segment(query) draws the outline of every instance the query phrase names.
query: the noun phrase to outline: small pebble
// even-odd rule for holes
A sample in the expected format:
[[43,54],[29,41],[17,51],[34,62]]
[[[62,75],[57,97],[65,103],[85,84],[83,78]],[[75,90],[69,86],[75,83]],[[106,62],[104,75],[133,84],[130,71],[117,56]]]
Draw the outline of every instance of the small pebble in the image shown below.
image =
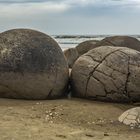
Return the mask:
[[104,133],[104,136],[109,136],[109,134],[108,133]]

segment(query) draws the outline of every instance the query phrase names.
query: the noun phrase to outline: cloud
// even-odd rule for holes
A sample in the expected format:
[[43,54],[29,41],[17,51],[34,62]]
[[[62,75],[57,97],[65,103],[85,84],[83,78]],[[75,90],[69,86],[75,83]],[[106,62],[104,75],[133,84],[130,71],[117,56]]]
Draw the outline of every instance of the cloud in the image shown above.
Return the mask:
[[8,5],[4,3],[0,4],[0,17],[8,17],[23,16],[38,15],[40,14],[57,13],[66,11],[69,7],[68,5],[61,3],[58,5],[57,3],[47,2],[40,2],[32,3],[34,2],[21,3],[23,4],[19,3],[15,3],[15,0],[14,3],[11,4],[11,3]]
[[105,5],[103,4],[109,5],[107,4],[111,5],[124,4],[140,4],[140,1],[138,0],[0,0],[0,3],[10,3],[8,4],[17,3],[37,3],[48,2],[57,3],[55,4],[63,3],[71,5],[77,4],[75,5],[87,5],[91,4],[96,5],[96,4]]
[[16,3],[32,3],[30,2],[34,3],[45,2],[49,0],[0,0],[0,3],[11,3],[9,4]]
[[75,1],[71,0],[64,0],[65,2],[73,6],[81,6],[85,7],[89,6],[96,7],[107,7],[122,8],[139,8],[140,6],[140,0],[73,0]]
[[[49,10],[53,9],[58,9],[59,5],[60,7],[60,9],[66,9],[63,7],[70,7],[68,8],[72,7],[70,8],[77,7],[85,7],[89,6],[98,7],[108,7],[112,6],[121,7],[139,7],[140,5],[140,0],[0,0],[0,5],[3,6],[6,4],[7,4],[11,5],[9,6],[16,5],[16,7],[20,7],[21,9],[21,5],[24,6],[28,6],[37,7],[36,5],[40,6],[41,9],[41,6],[44,10],[44,7],[46,8],[45,9],[49,9]],[[47,5],[49,6],[45,6],[46,5]],[[57,4],[57,8],[56,7]]]
[[12,28],[22,27],[29,28],[34,28],[38,30],[52,34],[75,33],[85,33],[94,34],[99,33],[97,34],[107,33],[107,34],[115,32],[120,33],[118,32],[133,33],[140,32],[139,29],[140,19],[139,21],[140,7],[140,0],[0,0],[0,18],[1,24],[0,31],[6,30]]

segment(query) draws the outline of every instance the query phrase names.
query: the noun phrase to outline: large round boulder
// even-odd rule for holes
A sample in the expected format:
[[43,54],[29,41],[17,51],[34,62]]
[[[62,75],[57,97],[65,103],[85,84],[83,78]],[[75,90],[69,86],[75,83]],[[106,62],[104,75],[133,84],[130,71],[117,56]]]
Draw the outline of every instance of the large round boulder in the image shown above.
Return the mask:
[[74,48],[69,48],[65,50],[64,49],[64,54],[68,63],[70,69],[71,68],[72,68],[73,65],[76,60],[82,55],[90,50],[95,48],[96,47],[95,44],[100,41],[94,40],[89,40],[84,42],[83,42],[78,45]]
[[68,67],[62,51],[56,42],[52,38],[45,34],[40,32],[28,29],[13,29],[0,34],[0,97],[14,98],[27,99],[50,99],[59,97],[63,95],[65,91],[67,85],[68,77]]
[[137,50],[138,51],[140,51],[140,41],[133,37],[127,36],[114,36],[110,37],[107,37],[96,44],[96,46],[115,46],[126,47]]
[[71,79],[73,95],[79,97],[94,99],[108,101],[123,102],[140,101],[140,52],[139,52],[135,50],[123,47],[102,46],[94,49],[93,49],[87,53],[78,58],[78,59],[75,63],[72,70]]

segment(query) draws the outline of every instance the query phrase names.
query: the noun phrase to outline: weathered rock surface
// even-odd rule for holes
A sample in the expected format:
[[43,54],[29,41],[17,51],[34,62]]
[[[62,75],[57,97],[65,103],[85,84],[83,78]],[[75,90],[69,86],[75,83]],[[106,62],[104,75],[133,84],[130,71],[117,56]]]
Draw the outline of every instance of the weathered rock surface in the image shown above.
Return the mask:
[[73,65],[76,60],[79,56],[79,55],[76,49],[74,48],[71,48],[64,50],[64,54],[68,63],[69,68],[72,68]]
[[132,108],[126,111],[119,117],[119,121],[124,124],[130,126],[132,128],[140,128],[140,107],[135,107],[137,108]]
[[138,51],[140,51],[140,41],[133,37],[127,36],[114,36],[110,37],[107,37],[96,44],[96,46],[115,46],[126,47],[137,50]]
[[89,41],[85,41],[81,43],[77,46],[76,45],[76,49],[79,55],[80,56],[89,51],[90,50],[95,48],[95,44],[99,42],[100,41],[94,40],[87,40]]
[[73,65],[76,60],[82,55],[90,50],[95,48],[95,44],[100,41],[92,40],[88,40],[90,41],[86,41],[81,43],[77,46],[74,48],[69,48],[65,50],[64,49],[64,54],[67,60],[69,66],[71,69]]
[[102,46],[92,50],[78,58],[73,67],[72,72],[71,78],[72,88],[74,96],[86,98],[96,99],[101,100],[108,101],[123,102],[140,101],[140,54],[138,51],[131,49],[123,47],[116,47],[106,46],[102,47]]
[[58,97],[63,95],[65,90],[68,79],[68,67],[62,51],[56,42],[50,37],[40,32],[32,30],[26,29],[16,29],[7,31],[0,34],[0,97],[14,98],[29,99],[49,99]]

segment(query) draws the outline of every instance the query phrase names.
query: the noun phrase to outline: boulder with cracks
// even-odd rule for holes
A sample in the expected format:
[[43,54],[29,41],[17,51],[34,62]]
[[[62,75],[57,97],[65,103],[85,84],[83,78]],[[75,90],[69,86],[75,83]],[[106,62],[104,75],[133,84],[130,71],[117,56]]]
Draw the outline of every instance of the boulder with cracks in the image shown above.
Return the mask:
[[50,99],[59,97],[63,95],[68,81],[68,66],[61,49],[58,45],[52,38],[47,35],[40,32],[28,29],[15,29],[13,30],[7,31],[0,34],[0,97],[14,98],[27,99]]
[[124,112],[118,119],[120,122],[131,127],[131,129],[138,128],[140,129],[140,107],[134,107],[136,108],[132,108]]
[[133,102],[140,101],[140,54],[138,51],[131,49],[123,47],[102,46],[97,48],[96,48],[81,56],[75,63],[73,67],[71,76],[72,90],[74,96],[93,99],[101,100],[105,101],[124,102]]

